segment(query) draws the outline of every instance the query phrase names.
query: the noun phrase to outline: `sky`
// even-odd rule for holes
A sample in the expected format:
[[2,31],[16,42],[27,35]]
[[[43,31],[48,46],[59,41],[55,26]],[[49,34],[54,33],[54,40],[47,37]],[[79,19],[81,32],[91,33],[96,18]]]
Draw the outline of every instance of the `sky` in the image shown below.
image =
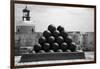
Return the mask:
[[[64,27],[66,31],[74,31],[89,32],[94,32],[94,9],[92,8],[83,8],[75,7],[71,7],[65,6],[67,7],[55,6],[39,5],[30,4],[29,6],[27,3],[27,6],[30,11],[31,22],[30,20],[27,24],[28,24],[31,25],[35,25],[35,31],[38,32],[44,32],[42,31],[47,30],[48,25],[52,24],[56,26],[56,27],[60,25]],[[26,6],[26,4],[15,4],[15,26],[20,25],[21,23],[25,24],[27,23],[24,23],[22,20],[23,13],[22,11]]]

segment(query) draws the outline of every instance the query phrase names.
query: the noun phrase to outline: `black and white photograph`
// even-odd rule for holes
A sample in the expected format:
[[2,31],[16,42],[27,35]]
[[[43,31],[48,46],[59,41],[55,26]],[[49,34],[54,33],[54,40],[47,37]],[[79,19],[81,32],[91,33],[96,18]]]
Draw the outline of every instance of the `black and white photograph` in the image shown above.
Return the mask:
[[68,6],[62,6],[58,4],[58,5],[39,3],[34,3],[34,2],[30,4],[26,2],[27,3],[16,3],[15,1],[14,6],[14,46],[13,44],[14,51],[13,49],[14,57],[14,65],[16,66],[39,65],[52,64],[71,63],[90,62],[95,61],[95,6],[86,7],[85,5],[83,6],[75,5],[77,6],[72,5],[72,6],[68,4]]

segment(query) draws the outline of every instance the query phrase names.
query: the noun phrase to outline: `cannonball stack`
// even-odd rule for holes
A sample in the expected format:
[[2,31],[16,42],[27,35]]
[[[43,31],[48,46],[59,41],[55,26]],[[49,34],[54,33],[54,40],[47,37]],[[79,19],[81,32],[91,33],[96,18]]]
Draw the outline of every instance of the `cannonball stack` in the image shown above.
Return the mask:
[[50,53],[59,52],[75,52],[76,50],[76,45],[75,44],[69,36],[68,34],[64,29],[64,27],[60,26],[57,27],[57,28],[53,25],[52,24],[48,26],[48,30],[46,30],[43,32],[43,36],[40,38],[39,38],[38,42],[39,44],[34,45],[34,51],[37,53],[41,53],[52,52]]

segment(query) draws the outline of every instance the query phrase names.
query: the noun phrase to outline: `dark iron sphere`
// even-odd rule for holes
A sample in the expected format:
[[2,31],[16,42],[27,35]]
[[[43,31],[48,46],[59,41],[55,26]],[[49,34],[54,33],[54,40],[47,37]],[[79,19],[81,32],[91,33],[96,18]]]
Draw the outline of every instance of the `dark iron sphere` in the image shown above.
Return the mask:
[[36,53],[33,49],[32,53],[35,54]]
[[58,49],[57,52],[63,52],[63,50],[62,49]]
[[62,36],[58,36],[60,37],[57,37],[56,42],[60,44],[61,44],[65,41],[64,40]]
[[53,50],[49,50],[48,53],[54,53],[54,51]]
[[41,50],[37,53],[47,53],[43,50]]
[[60,24],[57,28],[58,31],[60,32],[64,31],[64,26],[63,28]]
[[55,41],[55,40],[54,36],[50,36],[48,39],[48,43],[54,43]]
[[40,39],[39,37],[39,42],[41,45],[47,41],[47,40],[43,35]]
[[39,44],[35,44],[34,47],[34,51],[37,52],[42,49],[41,45]]
[[48,30],[47,30],[43,32],[43,36],[47,38],[51,36],[52,35],[50,31]]
[[76,45],[72,43],[70,43],[69,46],[69,50],[71,50],[71,52],[77,51],[76,50]]
[[70,52],[72,51],[68,49],[64,52]]
[[68,36],[68,33],[64,31],[61,31],[61,37],[62,35],[64,39],[65,38]]
[[68,46],[66,42],[63,42],[60,47],[63,51],[66,51],[68,48]]
[[43,50],[46,51],[50,50],[50,46],[51,47],[49,43],[44,43],[43,46]]
[[52,50],[56,52],[59,48],[59,44],[57,43],[53,43],[52,46]]
[[56,30],[56,27],[55,26],[51,24],[51,25],[48,26],[48,30],[52,33]]
[[72,41],[73,40],[69,37],[65,37],[65,42],[68,44],[70,44]]
[[57,30],[56,29],[53,33],[53,35],[56,39],[60,34],[61,33]]

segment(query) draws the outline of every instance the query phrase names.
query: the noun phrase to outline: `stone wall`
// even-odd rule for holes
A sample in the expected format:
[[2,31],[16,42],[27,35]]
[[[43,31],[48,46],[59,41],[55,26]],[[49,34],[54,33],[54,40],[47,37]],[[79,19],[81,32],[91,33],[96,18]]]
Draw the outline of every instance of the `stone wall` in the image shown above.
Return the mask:
[[81,48],[85,51],[93,51],[94,49],[94,33],[92,32],[69,32],[69,35],[72,37],[73,43],[74,41],[77,45],[81,46],[79,47]]

